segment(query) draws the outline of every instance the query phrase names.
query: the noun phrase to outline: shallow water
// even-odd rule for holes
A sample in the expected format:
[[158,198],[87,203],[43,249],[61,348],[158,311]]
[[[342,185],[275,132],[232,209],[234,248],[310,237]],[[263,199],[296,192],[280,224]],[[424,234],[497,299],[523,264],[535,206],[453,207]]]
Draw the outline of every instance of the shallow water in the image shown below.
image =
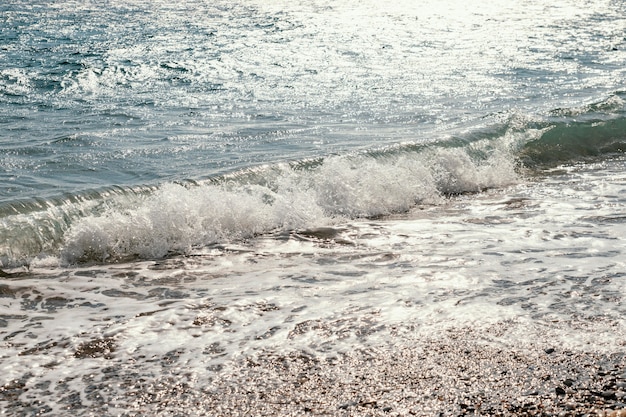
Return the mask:
[[203,414],[195,400],[262,355],[329,359],[347,352],[382,349],[394,353],[428,349],[428,341],[460,335],[476,346],[510,347],[521,353],[558,347],[586,352],[623,352],[624,220],[626,125],[624,2],[603,0],[579,2],[400,2],[384,9],[372,2],[185,2],[135,1],[70,4],[11,0],[0,5],[0,406],[5,414],[134,415],[156,409],[177,414]]
[[[52,408],[58,414],[66,407],[77,409],[113,404],[119,412],[135,408],[127,391],[132,380],[176,384],[194,383],[191,393],[209,389],[214,378],[222,378],[241,360],[265,352],[285,354],[299,352],[323,358],[358,349],[394,346],[394,351],[420,348],[422,341],[470,327],[475,340],[497,347],[536,349],[554,348],[611,353],[623,350],[624,324],[624,186],[623,159],[618,159],[554,170],[550,175],[507,188],[451,198],[443,204],[418,207],[402,215],[376,220],[353,221],[326,228],[261,236],[239,244],[219,245],[163,260],[55,269],[36,268],[5,278],[2,290],[3,384],[22,381],[20,403]],[[167,394],[179,400],[189,388]],[[19,404],[5,394],[11,407]],[[610,171],[612,182],[604,181]]]

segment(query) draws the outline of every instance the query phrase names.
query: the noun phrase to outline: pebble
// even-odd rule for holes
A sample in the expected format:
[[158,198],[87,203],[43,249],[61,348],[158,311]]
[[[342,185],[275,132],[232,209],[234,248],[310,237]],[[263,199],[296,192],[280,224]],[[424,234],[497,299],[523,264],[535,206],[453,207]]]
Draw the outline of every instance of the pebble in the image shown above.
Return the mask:
[[[258,415],[339,415],[383,417],[399,415],[435,416],[440,415],[482,415],[567,416],[580,415],[610,417],[626,417],[625,391],[615,379],[598,376],[598,365],[626,367],[626,356],[612,356],[591,352],[564,352],[560,350],[544,355],[528,350],[501,351],[479,343],[456,338],[449,340],[444,337],[433,341],[422,341],[427,349],[410,349],[380,348],[375,356],[356,350],[329,360],[302,355],[301,352],[260,354],[253,356],[254,360],[231,364],[233,368],[226,374],[217,375],[210,392],[203,392],[201,397],[176,397],[166,379],[150,398],[162,398],[164,410],[182,409],[191,400],[204,410],[221,410],[214,415],[238,415],[241,409],[262,410]],[[10,386],[0,387],[0,401],[18,403],[15,399],[24,392],[24,385],[14,389]],[[124,377],[122,368],[114,368],[110,373]],[[467,385],[461,379],[476,382]]]
[[611,390],[606,390],[599,393],[601,397],[605,398],[606,399],[615,398],[615,391]]

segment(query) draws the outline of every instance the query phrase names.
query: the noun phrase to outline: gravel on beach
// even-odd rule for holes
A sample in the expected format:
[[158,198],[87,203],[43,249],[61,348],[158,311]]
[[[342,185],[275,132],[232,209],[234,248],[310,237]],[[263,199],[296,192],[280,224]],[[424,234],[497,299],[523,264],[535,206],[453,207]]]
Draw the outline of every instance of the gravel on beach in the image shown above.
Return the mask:
[[[626,356],[623,352],[613,353],[567,350],[558,346],[514,347],[483,342],[465,329],[438,335],[430,340],[419,340],[414,345],[403,343],[372,347],[360,346],[349,352],[320,356],[294,350],[289,353],[263,352],[243,356],[225,366],[207,370],[206,374],[188,374],[173,355],[163,359],[163,373],[150,378],[137,374],[137,369],[117,367],[102,370],[105,377],[97,382],[93,381],[83,393],[76,393],[63,400],[68,415],[109,415],[132,416],[147,415],[231,417],[238,416],[387,416],[587,416],[626,417]],[[4,411],[8,415],[35,415],[37,410],[54,411],[43,404],[25,403],[22,395],[28,391],[23,381],[0,386],[0,401],[8,406]],[[80,397],[88,398],[91,405],[87,407]]]
[[398,350],[376,349],[359,350],[330,359],[319,360],[305,354],[277,355],[261,355],[254,359],[249,359],[227,377],[217,381],[207,399],[218,416],[239,415],[407,416],[461,416],[466,415],[503,416],[626,416],[626,384],[626,360],[624,354],[604,354],[561,350],[557,347],[530,351],[519,351],[448,339],[432,341],[416,349],[404,348]]

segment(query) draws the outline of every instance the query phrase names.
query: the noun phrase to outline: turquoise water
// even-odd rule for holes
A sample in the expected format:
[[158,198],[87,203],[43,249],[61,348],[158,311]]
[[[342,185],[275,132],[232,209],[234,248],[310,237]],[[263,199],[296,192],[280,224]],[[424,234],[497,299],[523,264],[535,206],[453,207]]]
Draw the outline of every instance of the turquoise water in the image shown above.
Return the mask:
[[[202,398],[197,409],[176,408],[185,399],[173,391],[159,404],[140,403],[121,388],[140,377],[146,384],[187,379],[196,394],[212,389],[213,374],[227,380],[229,367],[260,352],[304,351],[323,357],[363,346],[412,347],[448,328],[468,326],[496,344],[615,348],[612,338],[625,334],[622,303],[625,244],[624,153],[626,146],[626,3],[619,1],[459,1],[375,2],[145,1],[69,2],[8,0],[0,5],[0,330],[3,377],[0,404],[11,414],[135,414],[147,409],[202,415]],[[501,338],[480,331],[491,325],[503,328]],[[160,362],[177,366],[165,371]]]
[[[321,217],[310,221],[323,227],[326,217],[388,214],[408,208],[406,202],[379,210],[389,174],[405,184],[396,191],[418,203],[432,191],[419,191],[424,182],[436,193],[473,191],[507,182],[515,173],[484,173],[487,177],[456,185],[393,171],[398,154],[420,166],[420,176],[444,170],[457,177],[464,161],[444,162],[425,156],[424,148],[460,148],[477,165],[492,164],[493,151],[507,148],[508,168],[548,163],[574,163],[589,156],[622,151],[624,116],[624,6],[622,2],[596,1],[582,8],[574,2],[508,4],[504,2],[465,4],[458,2],[402,2],[382,9],[375,4],[220,2],[108,2],[106,7],[93,3],[71,4],[11,1],[2,5],[0,66],[0,208],[4,229],[0,234],[0,262],[14,267],[38,256],[58,256],[68,239],[67,233],[80,218],[101,213],[102,206],[134,204],[136,194],[146,195],[167,184],[258,183],[284,195],[273,182],[277,169],[285,177],[311,176],[297,183],[319,208]],[[375,164],[380,174],[362,193],[370,193],[370,207],[352,210],[356,202],[345,196],[350,166],[354,181],[373,176],[369,164]],[[318,183],[318,167],[335,164],[336,182]],[[36,229],[17,242],[16,233],[23,234],[24,221]],[[261,229],[282,227],[282,219]],[[214,243],[212,237],[192,245]],[[234,235],[255,233],[241,228]],[[125,202],[110,203],[121,194]]]

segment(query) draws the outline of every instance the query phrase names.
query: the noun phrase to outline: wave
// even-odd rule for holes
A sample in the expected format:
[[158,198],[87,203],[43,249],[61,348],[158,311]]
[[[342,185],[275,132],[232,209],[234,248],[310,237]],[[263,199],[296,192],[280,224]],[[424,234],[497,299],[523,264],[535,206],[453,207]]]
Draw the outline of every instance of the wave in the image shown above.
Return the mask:
[[0,266],[9,267],[28,265],[40,258],[58,257],[59,250],[63,245],[66,234],[76,223],[90,217],[98,216],[121,207],[126,207],[139,201],[142,196],[146,196],[156,191],[156,187],[141,186],[139,187],[111,187],[99,190],[93,190],[79,194],[68,194],[55,198],[18,201],[0,205]]
[[353,218],[374,217],[405,211],[418,204],[436,204],[447,194],[473,192],[514,182],[517,176],[507,151],[485,142],[473,148],[484,147],[490,156],[479,160],[470,156],[468,147],[431,147],[415,153],[408,148],[376,155],[334,156],[315,161],[302,161],[255,168],[203,182],[167,183],[156,189],[118,189],[93,192],[87,196],[13,204],[0,208],[3,226],[0,236],[0,262],[6,267],[36,263],[51,256],[63,263],[118,261],[122,259],[162,257],[172,253],[188,253],[196,247],[222,242],[238,240],[269,232],[327,225]]
[[527,124],[522,129],[527,129],[532,123],[543,132],[535,139],[523,144],[519,152],[518,159],[527,167],[540,169],[552,167],[556,165],[583,162],[616,154],[623,153],[626,148],[626,103],[623,98],[626,92],[617,92],[605,100],[578,107],[551,110],[549,119]]
[[617,119],[562,123],[547,127],[544,132],[538,140],[527,143],[520,152],[519,158],[527,167],[542,168],[574,162],[582,162],[608,155],[622,153],[626,150],[626,118],[615,118]]
[[536,171],[559,164],[573,163],[622,152],[625,144],[626,120],[622,115],[623,103],[602,120],[591,116],[599,106],[573,116],[554,115],[540,121],[513,116],[504,123],[433,143],[407,143],[358,154],[332,156],[310,160],[264,166],[236,172],[201,182],[168,183],[158,187],[113,188],[53,199],[11,203],[0,207],[0,266],[6,268],[40,263],[71,264],[86,262],[110,262],[140,258],[158,258],[173,254],[187,254],[199,247],[249,238],[259,234],[331,225],[348,219],[377,217],[407,211],[419,204],[437,204],[449,196],[513,184],[522,179],[529,168]]
[[105,261],[131,257],[150,258],[166,256],[171,253],[188,253],[196,247],[213,243],[244,239],[274,231],[307,228],[330,224],[347,219],[382,216],[408,210],[417,204],[432,204],[440,201],[443,194],[472,192],[513,182],[516,178],[511,159],[494,149],[489,158],[478,161],[472,159],[464,148],[439,148],[417,153],[402,152],[375,157],[364,155],[330,157],[316,163],[307,164],[299,163],[263,167],[194,186],[167,184],[151,195],[125,208],[117,207],[103,214],[85,217],[72,226],[64,238],[61,254],[64,262]]

